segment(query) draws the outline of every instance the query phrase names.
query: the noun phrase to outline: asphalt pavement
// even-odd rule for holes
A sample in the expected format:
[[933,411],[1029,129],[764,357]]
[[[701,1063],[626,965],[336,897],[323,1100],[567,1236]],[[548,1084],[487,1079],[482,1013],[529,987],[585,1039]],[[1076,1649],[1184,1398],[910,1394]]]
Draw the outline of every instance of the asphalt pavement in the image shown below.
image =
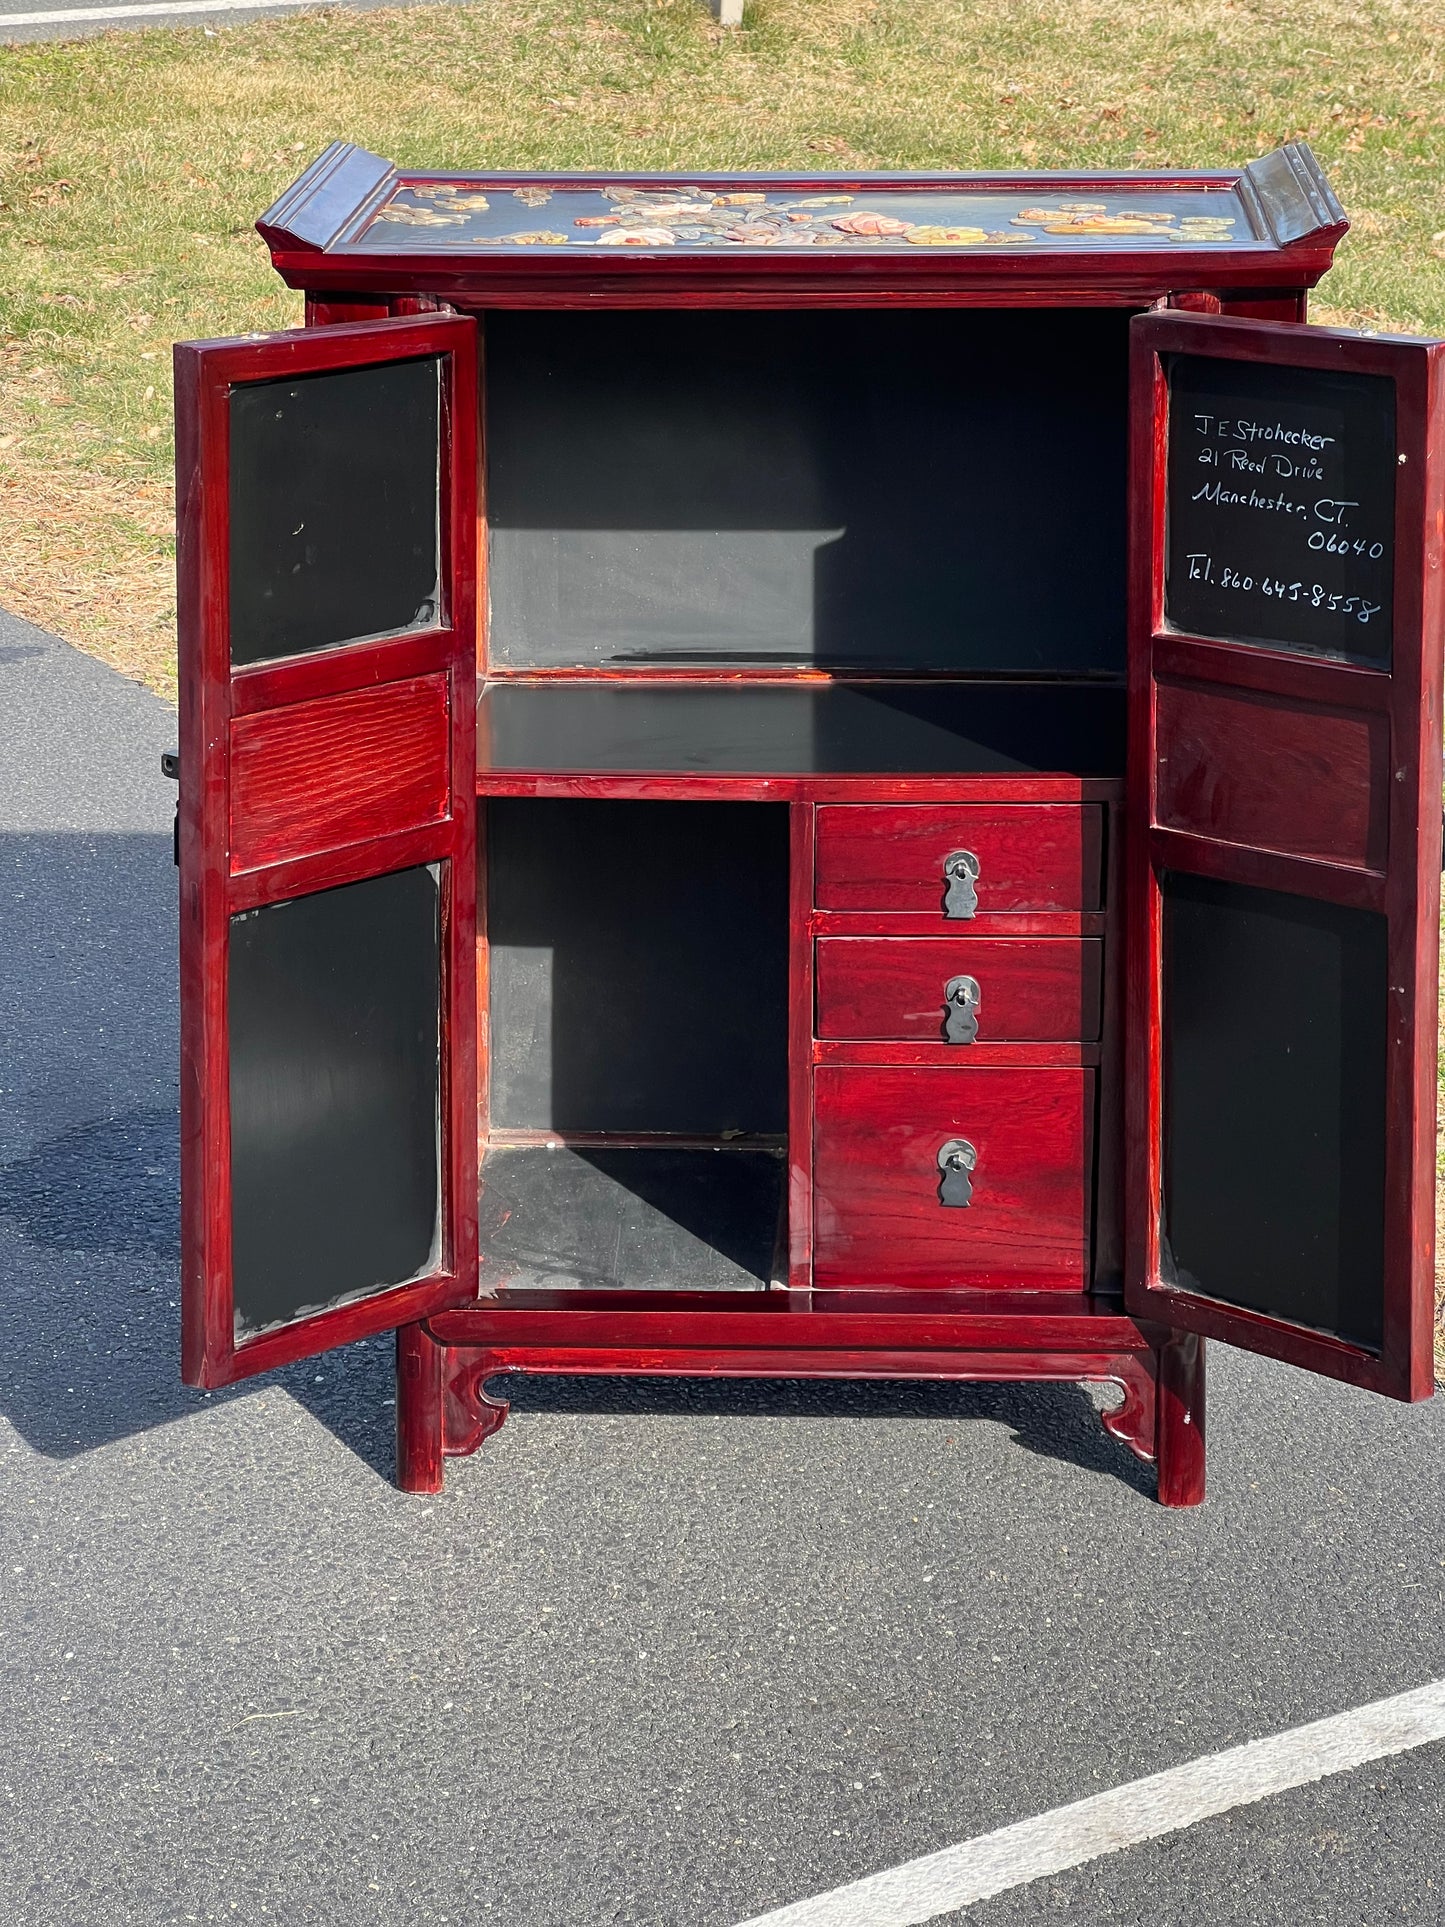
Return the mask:
[[[0,1918],[9,1927],[150,1927],[239,1920],[301,1926],[717,1927],[1202,1754],[1445,1675],[1445,1401],[1406,1409],[1214,1346],[1211,1354],[1210,1499],[1198,1513],[1160,1510],[1147,1471],[1103,1433],[1087,1395],[1069,1387],[831,1387],[532,1381],[480,1456],[450,1465],[442,1498],[407,1498],[391,1486],[390,1345],[368,1342],[220,1395],[185,1390],[177,1373],[175,885],[161,751],[174,743],[174,715],[145,692],[24,623],[0,618]],[[970,1924],[1445,1921],[1445,1746],[1296,1791],[976,1906]]]

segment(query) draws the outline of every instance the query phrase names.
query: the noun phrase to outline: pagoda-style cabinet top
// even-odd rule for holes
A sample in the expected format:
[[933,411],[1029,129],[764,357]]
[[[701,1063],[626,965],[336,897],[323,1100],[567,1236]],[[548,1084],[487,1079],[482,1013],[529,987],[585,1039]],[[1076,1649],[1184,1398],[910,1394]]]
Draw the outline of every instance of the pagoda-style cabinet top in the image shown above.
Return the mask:
[[1315,285],[1348,223],[1308,147],[1293,143],[1236,170],[1141,174],[493,174],[406,170],[348,143],[334,143],[257,222],[283,278],[310,291],[421,289],[504,305],[563,303],[585,283],[589,302],[689,299],[712,304],[843,305],[880,299],[901,282],[911,300],[977,300],[994,288],[1020,303],[1066,299],[1072,290],[1145,297],[1176,287],[1297,288]]

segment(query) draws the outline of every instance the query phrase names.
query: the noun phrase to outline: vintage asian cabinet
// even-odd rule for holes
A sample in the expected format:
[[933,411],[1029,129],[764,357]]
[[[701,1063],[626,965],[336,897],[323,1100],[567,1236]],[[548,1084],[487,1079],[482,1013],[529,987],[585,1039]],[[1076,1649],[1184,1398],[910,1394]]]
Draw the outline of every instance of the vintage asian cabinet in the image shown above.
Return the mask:
[[1103,1422],[1157,1470],[1165,1504],[1202,1498],[1205,1335],[1401,1398],[1430,1394],[1442,608],[1442,344],[1301,326],[1346,221],[1307,149],[1291,146],[1237,171],[1163,176],[564,177],[416,174],[337,144],[259,222],[279,273],[307,296],[305,331],[177,348],[185,1376],[211,1386],[395,1327],[400,1483],[425,1491],[502,1421],[496,1379],[509,1371],[1115,1381],[1124,1400]]

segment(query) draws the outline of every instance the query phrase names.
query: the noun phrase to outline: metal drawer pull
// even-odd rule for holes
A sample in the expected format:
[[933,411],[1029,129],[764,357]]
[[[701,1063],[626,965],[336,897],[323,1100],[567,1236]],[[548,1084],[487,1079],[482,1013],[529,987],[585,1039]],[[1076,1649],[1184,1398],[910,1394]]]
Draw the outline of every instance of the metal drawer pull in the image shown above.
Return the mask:
[[981,1001],[981,990],[977,980],[966,974],[949,979],[944,989],[945,1015],[943,1030],[944,1039],[947,1043],[968,1045],[976,1042],[978,1031],[978,1011]]
[[976,1167],[978,1154],[972,1143],[965,1139],[957,1138],[946,1141],[939,1151],[937,1159],[938,1168],[942,1176],[939,1191],[939,1202],[945,1206],[966,1208],[971,1204],[973,1195],[972,1173]]
[[972,918],[977,914],[978,903],[976,883],[980,873],[979,859],[973,852],[966,850],[952,851],[944,860],[943,871],[946,884],[943,902],[943,912],[946,918],[962,920]]

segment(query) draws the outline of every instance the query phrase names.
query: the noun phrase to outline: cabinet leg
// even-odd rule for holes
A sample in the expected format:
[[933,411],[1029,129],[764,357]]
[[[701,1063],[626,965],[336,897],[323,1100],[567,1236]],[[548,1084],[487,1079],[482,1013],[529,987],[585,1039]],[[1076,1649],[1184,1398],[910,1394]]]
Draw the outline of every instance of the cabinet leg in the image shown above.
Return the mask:
[[1159,1503],[1173,1507],[1189,1507],[1201,1503],[1205,1495],[1205,1342],[1196,1333],[1172,1333],[1156,1352],[1157,1372],[1156,1445]]
[[396,1356],[396,1436],[397,1484],[403,1492],[434,1493],[443,1489],[443,1372],[444,1348],[433,1340],[420,1322],[398,1328]]

